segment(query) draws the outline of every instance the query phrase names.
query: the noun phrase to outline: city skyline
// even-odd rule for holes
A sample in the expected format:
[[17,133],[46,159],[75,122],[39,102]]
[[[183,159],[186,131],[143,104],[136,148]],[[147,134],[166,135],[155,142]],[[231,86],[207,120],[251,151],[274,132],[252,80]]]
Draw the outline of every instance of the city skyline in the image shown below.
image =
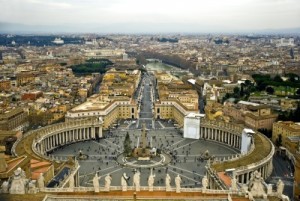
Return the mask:
[[207,1],[197,1],[193,0],[181,1],[161,1],[155,0],[150,2],[133,0],[122,1],[118,0],[108,1],[103,0],[99,1],[93,0],[84,1],[78,0],[73,1],[69,0],[58,1],[56,0],[47,1],[37,0],[16,0],[8,1],[0,0],[1,7],[3,8],[0,17],[1,32],[75,32],[114,33],[165,33],[169,32],[184,33],[233,32],[233,33],[246,32],[299,32],[300,24],[296,19],[300,19],[300,4],[295,0],[271,0],[263,1],[253,0],[239,1],[235,0],[223,1],[219,0]]

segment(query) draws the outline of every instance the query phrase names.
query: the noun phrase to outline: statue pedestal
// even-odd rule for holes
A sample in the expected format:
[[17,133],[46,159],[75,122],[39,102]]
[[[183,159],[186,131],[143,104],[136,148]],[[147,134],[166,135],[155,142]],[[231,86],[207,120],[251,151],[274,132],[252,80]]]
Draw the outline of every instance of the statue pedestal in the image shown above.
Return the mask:
[[149,161],[150,159],[150,157],[138,157],[138,160],[141,161]]

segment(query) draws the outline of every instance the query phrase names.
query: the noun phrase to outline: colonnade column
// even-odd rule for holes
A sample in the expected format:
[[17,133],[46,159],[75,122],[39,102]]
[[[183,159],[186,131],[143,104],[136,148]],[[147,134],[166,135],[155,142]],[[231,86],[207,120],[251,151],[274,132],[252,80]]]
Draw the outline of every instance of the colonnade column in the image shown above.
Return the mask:
[[91,138],[95,139],[95,128],[93,127],[91,127]]
[[103,137],[102,130],[102,126],[99,126],[99,138],[102,138]]

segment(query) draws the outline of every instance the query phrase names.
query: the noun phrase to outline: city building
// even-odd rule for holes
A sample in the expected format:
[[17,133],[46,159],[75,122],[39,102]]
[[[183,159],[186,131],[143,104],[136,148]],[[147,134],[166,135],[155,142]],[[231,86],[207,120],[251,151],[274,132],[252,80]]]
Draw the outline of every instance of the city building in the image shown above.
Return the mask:
[[21,108],[14,108],[16,109],[12,109],[1,114],[0,115],[0,130],[22,130],[26,127],[28,126],[28,114]]
[[272,112],[272,110],[270,106],[266,105],[261,105],[256,103],[244,101],[240,101],[236,104],[227,101],[223,108],[224,115],[228,116],[233,120],[238,123],[243,123],[250,128],[258,130],[259,129],[263,129],[272,130],[272,126],[273,124],[277,119],[278,115]]
[[245,115],[245,125],[257,130],[258,129],[264,129],[271,130],[272,128],[273,123],[275,122],[278,116],[277,114],[272,113],[270,106],[262,105],[257,106],[249,105],[247,108],[249,112],[248,111]]
[[22,73],[18,73],[16,76],[17,87],[18,86],[22,86],[26,84],[32,83],[35,79],[36,78],[36,74],[32,72],[20,72]]
[[272,138],[272,140],[275,144],[280,135],[281,136],[282,144],[282,146],[286,147],[286,143],[289,137],[293,137],[300,136],[300,123],[296,123],[291,121],[279,121],[273,123]]
[[6,91],[10,89],[11,87],[11,81],[9,80],[0,80],[0,91]]
[[58,44],[59,45],[64,44],[64,40],[63,40],[60,38],[56,38],[52,41],[54,44]]
[[139,85],[141,78],[141,72],[136,70],[132,71],[117,71],[114,69],[112,69],[104,75],[100,88],[100,93],[92,96],[88,98],[86,102],[68,111],[65,117],[67,122],[68,121],[76,119],[81,119],[89,117],[98,117],[102,118],[103,122],[103,128],[106,129],[116,123],[118,119],[137,119],[138,117],[137,104],[133,98],[134,93]]
[[292,161],[294,168],[294,173],[291,174],[293,175],[289,175],[294,177],[294,189],[293,187],[294,197],[296,199],[300,199],[300,134],[299,132],[297,136],[293,136],[287,137],[286,141],[285,142],[286,154],[291,161]]
[[191,85],[183,83],[184,82],[179,79],[164,72],[155,72],[154,74],[156,81],[155,81],[158,94],[158,98],[154,104],[154,115],[156,119],[174,119],[177,123],[179,127],[183,127],[184,123],[184,117],[190,113],[199,113],[198,106],[198,96],[197,91],[193,89]]
[[43,96],[43,92],[39,91],[32,91],[30,92],[26,92],[22,94],[21,100],[26,101],[24,100],[29,100],[34,101]]

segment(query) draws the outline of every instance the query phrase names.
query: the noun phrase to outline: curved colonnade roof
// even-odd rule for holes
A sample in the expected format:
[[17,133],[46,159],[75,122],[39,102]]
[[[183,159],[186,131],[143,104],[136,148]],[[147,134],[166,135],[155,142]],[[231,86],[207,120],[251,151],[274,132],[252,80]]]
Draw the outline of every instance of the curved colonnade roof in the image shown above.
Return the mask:
[[257,134],[257,132],[254,136],[255,147],[253,151],[250,154],[246,155],[238,160],[230,161],[225,161],[221,163],[215,164],[212,165],[212,168],[219,172],[225,171],[226,169],[237,168],[249,165],[260,161],[266,158],[270,153],[272,149],[272,145],[270,141],[264,136],[261,134]]

